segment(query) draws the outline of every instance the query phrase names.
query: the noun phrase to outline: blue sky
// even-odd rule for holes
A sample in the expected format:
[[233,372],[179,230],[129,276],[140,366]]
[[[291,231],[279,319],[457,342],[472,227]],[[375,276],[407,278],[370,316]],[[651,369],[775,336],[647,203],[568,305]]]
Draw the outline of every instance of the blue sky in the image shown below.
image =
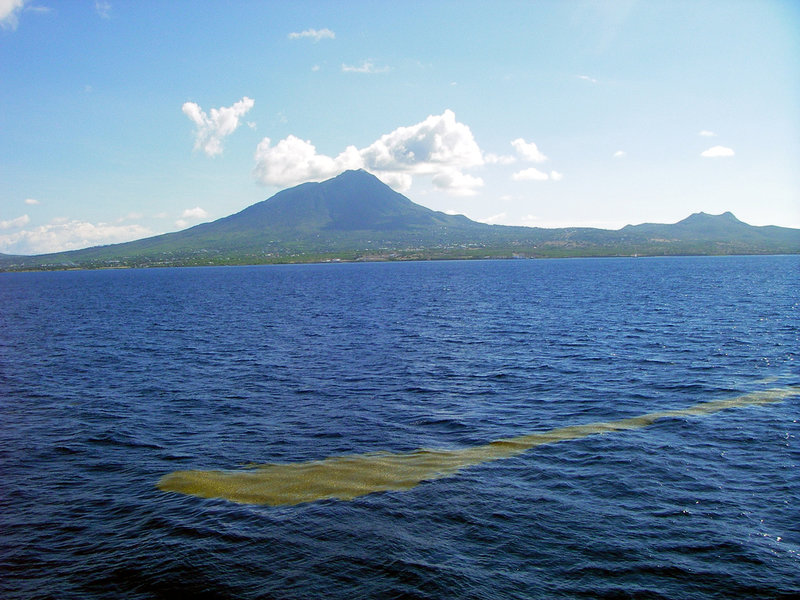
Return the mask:
[[791,1],[449,2],[359,2],[0,0],[0,252],[31,254],[136,239],[226,216],[303,181],[326,179],[347,168],[366,168],[421,205],[491,223],[553,227],[575,225],[617,228],[629,223],[675,222],[698,210],[716,214],[729,210],[749,224],[800,227],[800,3]]

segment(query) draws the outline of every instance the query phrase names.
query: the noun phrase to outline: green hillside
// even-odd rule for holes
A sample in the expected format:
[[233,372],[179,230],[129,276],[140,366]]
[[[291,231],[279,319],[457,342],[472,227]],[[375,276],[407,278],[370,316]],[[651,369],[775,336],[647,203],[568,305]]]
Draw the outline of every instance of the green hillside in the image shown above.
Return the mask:
[[346,172],[328,181],[303,184],[280,192],[233,215],[181,231],[124,243],[36,256],[0,255],[0,270],[252,264],[338,260],[393,260],[471,258],[752,254],[800,253],[800,230],[772,226],[754,227],[740,221],[728,212],[716,216],[698,212],[677,223],[629,225],[617,231],[589,228],[567,228],[551,229],[489,225],[422,207],[398,193],[364,170]]

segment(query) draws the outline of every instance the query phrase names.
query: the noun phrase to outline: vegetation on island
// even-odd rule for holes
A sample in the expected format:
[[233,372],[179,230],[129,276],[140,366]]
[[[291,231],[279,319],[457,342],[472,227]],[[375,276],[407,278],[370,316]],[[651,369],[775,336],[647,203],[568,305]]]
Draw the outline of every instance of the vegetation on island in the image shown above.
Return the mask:
[[615,231],[591,228],[561,228],[555,229],[491,225],[475,222],[463,216],[433,211],[412,202],[364,171],[348,171],[325,182],[303,184],[280,192],[233,215],[184,230],[130,242],[35,256],[0,255],[0,271],[32,270],[235,265],[362,261],[691,255],[800,254],[800,230],[775,226],[755,227],[742,222],[729,212],[717,216],[698,212],[675,224],[632,224]]

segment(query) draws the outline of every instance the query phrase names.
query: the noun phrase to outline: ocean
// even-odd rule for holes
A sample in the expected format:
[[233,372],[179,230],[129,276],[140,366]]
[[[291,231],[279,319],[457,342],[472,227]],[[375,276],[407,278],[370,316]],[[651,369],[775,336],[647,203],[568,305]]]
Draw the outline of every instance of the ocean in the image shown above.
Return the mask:
[[800,256],[756,256],[365,263],[14,273],[0,274],[0,599],[302,599],[799,598],[800,588]]

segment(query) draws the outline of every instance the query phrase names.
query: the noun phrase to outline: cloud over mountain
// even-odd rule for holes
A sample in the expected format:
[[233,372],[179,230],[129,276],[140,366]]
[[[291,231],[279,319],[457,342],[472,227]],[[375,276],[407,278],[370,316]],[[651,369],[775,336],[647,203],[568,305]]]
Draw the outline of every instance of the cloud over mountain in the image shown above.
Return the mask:
[[204,220],[208,219],[209,215],[207,211],[197,205],[197,207],[186,209],[182,212],[181,218],[174,223],[180,228],[184,228],[193,222]]
[[442,115],[433,115],[418,124],[406,127],[400,127],[380,138],[361,152],[367,166],[372,169],[393,171],[397,170],[414,173],[437,173],[443,168],[465,168],[483,164],[482,154],[468,126],[457,121],[454,112],[446,109]]
[[272,146],[270,138],[264,138],[256,149],[254,174],[257,180],[266,185],[285,186],[311,180],[322,180],[345,170],[363,168],[372,172],[397,189],[403,190],[410,187],[414,175],[430,175],[436,187],[455,195],[468,195],[483,184],[482,179],[463,173],[463,169],[484,164],[483,155],[468,126],[457,121],[454,111],[446,110],[440,115],[431,115],[418,124],[395,129],[361,150],[350,145],[335,158],[317,153],[315,145],[291,135]]
[[256,149],[254,174],[257,180],[265,185],[287,186],[309,181],[317,181],[331,177],[345,170],[363,168],[363,160],[354,146],[349,146],[336,159],[316,152],[316,147],[309,141],[305,141],[292,134],[272,146],[270,138],[264,137]]

